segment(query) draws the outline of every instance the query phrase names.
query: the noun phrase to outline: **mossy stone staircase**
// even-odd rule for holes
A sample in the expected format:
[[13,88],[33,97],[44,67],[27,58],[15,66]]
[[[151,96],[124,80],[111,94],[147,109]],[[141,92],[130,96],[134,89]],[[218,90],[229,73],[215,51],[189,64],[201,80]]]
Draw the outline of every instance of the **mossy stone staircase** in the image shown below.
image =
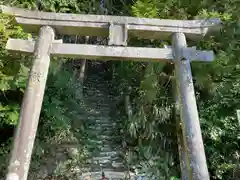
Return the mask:
[[87,158],[84,170],[85,170],[81,177],[82,180],[89,178],[92,180],[102,179],[102,172],[104,172],[106,178],[116,180],[127,179],[128,173],[127,167],[124,161],[124,150],[121,144],[122,139],[117,125],[119,120],[117,118],[111,115],[115,108],[115,99],[113,95],[109,92],[108,84],[106,80],[98,73],[97,75],[93,75],[87,76],[86,80],[85,80],[83,93],[85,106],[90,108],[89,111],[88,116],[84,122],[87,134],[87,147],[90,153],[88,158]]

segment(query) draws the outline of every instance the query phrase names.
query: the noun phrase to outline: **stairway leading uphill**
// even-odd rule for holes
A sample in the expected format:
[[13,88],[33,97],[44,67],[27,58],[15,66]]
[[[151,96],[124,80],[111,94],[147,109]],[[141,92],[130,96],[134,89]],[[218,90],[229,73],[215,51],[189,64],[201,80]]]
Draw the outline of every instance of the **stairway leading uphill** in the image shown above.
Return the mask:
[[86,128],[88,143],[88,148],[91,153],[87,161],[85,168],[86,173],[83,173],[81,179],[88,179],[95,180],[102,179],[103,174],[107,179],[119,180],[126,179],[126,174],[127,170],[125,167],[122,155],[124,152],[121,146],[121,138],[120,133],[117,127],[117,120],[110,115],[112,110],[114,109],[114,96],[109,94],[108,85],[106,81],[101,73],[94,74],[89,75],[85,81],[83,93],[85,106],[89,108],[87,120],[84,123]]

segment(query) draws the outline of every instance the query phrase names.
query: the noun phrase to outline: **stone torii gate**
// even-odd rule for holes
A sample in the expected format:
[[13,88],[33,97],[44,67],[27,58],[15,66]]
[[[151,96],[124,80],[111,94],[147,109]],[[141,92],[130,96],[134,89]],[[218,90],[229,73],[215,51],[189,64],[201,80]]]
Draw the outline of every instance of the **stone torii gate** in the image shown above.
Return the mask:
[[[220,19],[190,20],[177,20],[155,19],[140,18],[117,16],[68,14],[33,11],[3,6],[0,7],[3,13],[15,16],[16,23],[22,26],[26,32],[34,33],[38,33],[38,39],[36,42],[32,40],[9,39],[6,46],[7,50],[30,54],[34,54],[34,59],[30,73],[21,108],[19,123],[15,133],[14,144],[8,169],[7,180],[26,180],[28,175],[29,167],[42,104],[50,61],[50,56],[66,56],[91,59],[114,60],[151,61],[159,62],[164,61],[168,61],[175,64],[176,88],[176,94],[179,99],[184,145],[187,150],[187,159],[188,175],[187,179],[200,180],[209,180],[209,177],[201,132],[192,78],[190,63],[192,61],[203,61],[208,62],[213,61],[214,56],[212,51],[200,51],[193,47],[187,47],[186,37],[192,40],[196,40],[213,31],[219,28],[220,23]],[[100,36],[109,37],[108,46],[80,44],[66,44],[55,39],[55,33],[65,35]],[[128,37],[136,37],[146,39],[157,39],[165,40],[171,38],[173,46],[168,48],[155,48],[127,47],[127,43]]]

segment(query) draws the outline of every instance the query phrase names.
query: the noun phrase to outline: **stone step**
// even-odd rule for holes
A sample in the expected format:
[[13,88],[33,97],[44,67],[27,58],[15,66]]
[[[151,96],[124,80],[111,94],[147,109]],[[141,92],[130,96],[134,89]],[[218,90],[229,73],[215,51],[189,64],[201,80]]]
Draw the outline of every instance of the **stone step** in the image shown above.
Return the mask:
[[97,116],[93,115],[93,117],[90,113],[86,118],[89,120],[94,120],[103,121],[101,120],[105,121],[104,120],[108,122],[111,121],[111,117],[109,116],[104,116],[100,114]]
[[103,95],[105,95],[103,96],[109,98],[111,97],[115,97],[114,94],[108,94],[110,93],[108,89],[104,88],[97,88],[89,87],[85,87],[84,89],[83,87],[83,92],[84,96],[86,94]]
[[103,123],[102,121],[98,123],[93,123],[89,122],[88,127],[88,128],[92,129],[96,128],[97,130],[99,128],[104,129],[108,128],[113,129],[111,128],[116,128],[117,123],[115,122],[110,121],[109,123]]
[[99,165],[104,164],[109,164],[107,163],[111,164],[112,160],[111,157],[93,157],[92,159],[95,165],[96,164],[101,164]]
[[102,146],[98,146],[98,149],[103,152],[112,151],[114,150],[114,148],[109,146],[104,146],[106,145]]
[[90,113],[91,111],[94,112],[98,112],[106,114],[107,113],[108,113],[108,115],[111,110],[111,106],[110,105],[104,106],[99,105],[91,103],[92,102],[87,102],[86,105],[88,106],[87,109]]
[[107,103],[112,104],[113,102],[112,100],[107,98],[108,97],[102,96],[96,96],[93,94],[84,94],[84,95],[83,99],[85,103],[92,103],[99,102],[99,104],[102,103]]
[[106,105],[108,106],[103,105],[103,106],[98,104],[90,103],[92,102],[87,102],[86,104],[87,106],[85,110],[85,112],[87,112],[91,113],[92,110],[93,114],[95,112],[108,113],[112,111],[115,106],[113,105]]
[[97,95],[93,93],[84,93],[83,99],[86,101],[96,102],[94,101],[107,102],[112,103],[114,102],[112,96],[111,98],[103,94],[97,94]]
[[103,145],[104,143],[104,141],[98,140],[89,139],[88,142],[89,140],[89,144],[90,143],[98,145]]
[[99,135],[99,134],[103,135],[112,136],[116,133],[116,130],[115,129],[110,127],[104,128],[100,126],[99,125],[99,128],[97,124],[94,128],[93,125],[91,128],[87,128],[90,130],[88,130],[89,134],[94,134]]
[[102,95],[107,98],[116,97],[112,94],[109,94],[109,90],[105,88],[98,88],[87,87],[83,88],[83,93],[84,95],[88,95],[90,94],[98,96],[102,96]]
[[92,151],[99,152],[104,152],[113,151],[117,149],[112,147],[108,144],[103,144],[105,143],[101,144],[95,144],[95,146],[93,146],[90,144],[86,145],[87,148],[95,149]]
[[117,131],[117,127],[114,123],[110,122],[109,123],[105,122],[100,122],[96,123],[93,121],[89,121],[85,123],[86,127],[86,128],[91,129],[95,130],[93,129],[99,130],[103,129],[107,130],[111,130],[115,132]]
[[121,160],[120,152],[118,151],[100,151],[102,152],[97,152],[92,154],[91,156],[92,156],[94,160],[101,159],[111,159],[113,161],[117,161]]
[[[118,172],[123,175],[125,170],[121,155],[121,146],[117,145],[117,143],[120,143],[122,137],[120,136],[116,127],[120,120],[118,119],[114,119],[110,116],[112,111],[115,106],[115,102],[119,98],[113,95],[110,95],[109,87],[110,87],[106,81],[98,76],[88,76],[84,83],[83,92],[84,96],[83,99],[83,103],[81,106],[81,110],[82,116],[78,118],[83,120],[86,129],[88,142],[87,147],[91,151],[91,155],[87,160],[88,164],[86,166],[87,169],[101,172],[101,168],[105,169],[104,172],[109,169],[109,172]],[[111,177],[116,180],[124,179],[124,175],[122,178],[117,174],[113,175],[109,176],[108,175],[105,177]],[[92,176],[91,179],[97,180],[99,178],[97,177]],[[100,174],[99,179],[101,179],[101,173]]]
[[[128,172],[124,172],[110,171],[104,171],[105,177],[111,180],[123,180],[127,178],[128,176]],[[100,172],[92,172],[81,174],[83,175],[79,178],[82,180],[86,180],[84,179],[88,178],[96,180],[100,180],[102,177],[102,171],[98,171]],[[130,180],[133,180],[135,178],[133,174],[131,174]]]
[[86,117],[109,117],[109,113],[110,115],[109,111],[104,111],[93,109],[87,109],[83,110],[80,110],[78,118],[79,116],[79,118]]
[[84,99],[83,99],[85,104],[83,105],[88,105],[86,106],[90,107],[94,105],[95,106],[99,106],[106,107],[111,106],[113,105],[113,101],[109,100],[103,100],[105,101],[101,100],[105,97],[101,98],[97,97],[93,97],[93,95],[90,95],[91,97],[92,98],[84,97]]
[[108,135],[104,135],[100,134],[102,135],[98,135],[98,139],[112,140],[113,138],[113,140],[116,139],[120,139],[123,137],[121,136],[116,136]]
[[117,151],[107,151],[105,152],[100,152],[100,156],[111,156],[109,157],[115,156],[121,153]]
[[108,83],[109,82],[105,80],[105,79],[97,77],[93,78],[87,78],[84,84],[88,84],[93,83],[95,85],[107,85]]
[[99,135],[99,133],[95,132],[96,133],[92,132],[89,132],[88,134],[89,138],[93,138],[97,139],[101,141],[110,142],[114,141],[114,140],[118,138],[111,135]]
[[86,128],[90,129],[94,129],[98,130],[99,128],[99,130],[104,129],[111,129],[116,128],[116,125],[113,125],[115,124],[110,122],[108,123],[97,122],[99,123],[94,122],[94,120],[90,121],[92,120],[89,120],[86,122],[85,123]]
[[92,99],[94,98],[105,101],[109,100],[115,96],[112,95],[108,95],[108,93],[103,91],[100,91],[96,89],[97,90],[87,89],[84,91],[83,92],[83,97],[86,98]]
[[107,88],[103,87],[84,87],[83,89],[83,93],[86,94],[100,95],[104,95],[106,97],[110,96],[109,95],[109,90]]
[[99,126],[105,128],[109,128],[107,127],[111,128],[115,126],[113,125],[111,125],[111,121],[104,120],[100,120],[96,118],[97,119],[92,118],[92,119],[85,118],[81,118],[80,122],[81,121],[85,124],[85,128],[89,129],[93,129],[90,127],[95,127]]
[[114,103],[110,98],[104,95],[100,95],[96,96],[93,94],[86,94],[85,92],[84,97],[83,99],[85,100],[84,103],[88,102],[92,102],[93,103],[98,102],[99,104],[102,103],[104,104],[109,103],[111,104]]
[[84,95],[85,94],[90,94],[101,95],[99,94],[103,95],[108,96],[108,89],[104,87],[94,87],[88,86],[87,88],[87,86],[83,88]]
[[[108,100],[116,97],[114,95],[110,95],[108,91],[109,90],[100,89],[94,88],[96,89],[90,88],[85,88],[83,91],[84,98],[85,97],[96,97],[100,99],[101,96],[103,100]],[[92,96],[87,96],[90,95]]]
[[100,107],[105,108],[103,109],[109,108],[110,111],[114,106],[115,108],[115,106],[111,101],[107,101],[103,102],[95,99],[96,98],[89,99],[85,98],[88,100],[85,100],[85,108],[93,108]]
[[85,118],[85,121],[83,121],[87,124],[85,125],[92,126],[90,125],[95,126],[99,125],[98,126],[106,127],[110,127],[117,126],[113,124],[118,122],[110,120],[106,119],[108,118],[103,119],[99,119],[99,117],[96,118]]
[[89,104],[89,108],[90,107],[92,108],[87,109],[86,108],[87,112],[92,113],[90,112],[97,113],[95,112],[105,113],[109,113],[111,110],[112,109],[111,106],[105,107],[98,106]]
[[110,100],[102,101],[100,99],[92,98],[91,99],[87,98],[85,100],[85,105],[90,108],[98,106],[96,107],[102,107],[107,108],[105,107],[109,107],[113,108],[111,107],[115,106]]
[[112,167],[117,168],[124,167],[124,163],[123,162],[113,161],[112,160],[112,165],[111,163]]
[[[91,76],[87,76],[87,80],[89,80],[86,82],[91,81],[96,81],[96,80],[105,82],[106,83],[110,82],[109,81],[104,79],[104,74],[100,74],[100,73],[98,70],[99,74],[96,75],[95,73],[90,75]],[[99,69],[100,71],[102,70],[100,69]]]
[[101,171],[102,169],[105,170],[112,170],[116,171],[123,172],[127,170],[127,167],[123,166],[114,167],[113,168],[112,163],[100,164],[102,165],[98,164],[92,164],[94,163],[90,164],[89,163],[88,167],[85,168],[89,170],[87,171],[93,171],[91,172],[97,171]]
[[[89,144],[90,142],[92,146],[93,145],[98,146],[98,150],[100,146],[107,145],[111,144],[111,147],[113,147],[117,146],[117,145],[121,144],[122,141],[121,140],[117,141],[119,139],[114,139],[115,138],[111,139],[103,139],[93,140],[89,140]],[[112,148],[111,148],[110,152],[111,151],[114,149]],[[93,138],[96,139],[98,138]]]
[[92,158],[94,159],[92,160],[96,161],[100,161],[98,162],[103,161],[108,161],[111,162],[109,161],[113,162],[112,161],[117,159],[117,157],[105,156],[97,156]]
[[104,103],[115,104],[116,102],[116,98],[103,96],[94,96],[94,94],[84,94],[83,100],[85,101],[83,102],[100,102]]
[[96,124],[94,124],[87,127],[89,128],[87,129],[99,131],[103,131],[107,130],[107,131],[111,130],[112,126],[104,127],[102,125]]
[[89,107],[90,104],[92,104],[96,105],[97,102],[98,105],[102,105],[104,108],[104,104],[106,108],[106,106],[115,106],[115,101],[117,100],[113,99],[106,99],[106,97],[94,97],[94,95],[88,95],[90,96],[86,96],[83,98],[85,105],[86,103]]
[[[131,180],[135,180],[136,178],[136,176],[132,173],[129,172],[125,170],[126,171],[117,171],[113,169],[114,170],[109,169],[105,169],[107,170],[104,170],[105,177],[110,180],[124,180],[126,179]],[[89,178],[95,180],[101,180],[102,178],[102,172],[101,170],[99,171],[83,173],[80,178],[80,180],[86,180],[86,178]]]
[[[89,129],[88,132],[89,135],[96,135],[100,140],[105,139],[104,137],[104,136],[108,136],[108,138],[105,138],[107,139],[111,138],[109,136],[114,136],[114,131],[113,131],[110,129],[105,129],[107,130],[101,129]],[[115,138],[113,137],[110,139]],[[102,137],[103,135],[103,139]]]
[[107,170],[111,170],[121,172],[123,172],[127,170],[127,167],[122,166],[114,167],[113,167],[111,163],[104,163],[100,164],[99,162],[94,162],[90,161],[92,162],[86,167],[84,168],[87,169],[89,170],[87,171],[92,171],[92,172],[96,171]]
[[[89,107],[89,104],[94,105],[100,105],[104,107],[106,107],[112,105],[113,105],[113,101],[112,100],[108,100],[108,99],[106,100],[106,98],[107,97],[98,98],[100,97],[94,97],[93,95],[89,95],[91,96],[91,98],[87,97],[84,97],[84,103],[88,105]],[[105,100],[103,100],[104,98],[105,98]]]
[[89,98],[91,100],[94,98],[105,101],[112,101],[110,100],[117,98],[113,95],[108,95],[108,93],[100,92],[95,92],[95,90],[91,91],[92,90],[87,90],[89,91],[85,90],[87,91],[83,92],[84,98]]
[[88,132],[89,135],[96,135],[98,138],[98,139],[102,140],[102,138],[99,138],[99,133],[100,134],[106,136],[114,136],[114,131],[113,131],[110,129],[105,129],[107,130],[101,129],[89,129]]
[[104,172],[107,171],[122,172],[126,172],[127,170],[128,169],[123,167],[119,168],[115,168],[111,166],[105,166],[101,165],[103,166],[96,166],[90,167],[92,168],[87,171],[90,172],[95,172],[102,171],[103,169]]
[[93,79],[87,79],[89,80],[85,81],[84,86],[86,86],[90,85],[90,87],[108,87],[109,86],[107,82],[107,81],[100,79],[98,79],[94,80],[96,79],[91,80]]
[[95,84],[100,85],[104,85],[108,84],[108,81],[107,81],[103,78],[100,76],[95,76],[94,78],[90,77],[87,78],[84,84],[90,83],[94,83],[95,86]]
[[96,169],[94,170],[98,169],[100,170],[102,168],[120,169],[125,170],[123,169],[127,169],[126,168],[123,162],[118,158],[101,157],[95,157],[91,159],[87,159],[88,165],[86,166],[92,169]]
[[97,116],[93,116],[89,115],[90,116],[86,117],[86,119],[91,120],[98,121],[95,123],[102,122],[111,122],[111,117],[107,116],[102,116],[100,115],[96,117]]

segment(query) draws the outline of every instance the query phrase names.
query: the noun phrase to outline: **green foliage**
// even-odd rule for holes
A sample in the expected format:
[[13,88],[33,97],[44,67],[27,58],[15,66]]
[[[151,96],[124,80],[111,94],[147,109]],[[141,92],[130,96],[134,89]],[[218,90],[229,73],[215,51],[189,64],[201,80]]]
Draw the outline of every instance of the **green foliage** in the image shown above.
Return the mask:
[[[72,120],[76,118],[79,113],[79,96],[76,90],[82,88],[73,81],[73,70],[63,69],[62,65],[66,63],[66,59],[52,59],[50,67],[49,74],[41,115],[36,143],[36,150],[34,153],[32,166],[39,164],[35,162],[42,160],[42,156],[47,156],[47,154],[42,153],[42,149],[46,151],[46,143],[57,144],[65,140],[70,140],[74,138],[72,131]],[[14,25],[13,21],[13,17],[0,14],[0,99],[0,131],[5,132],[8,128],[16,125],[19,117],[20,107],[28,77],[29,68],[33,57],[26,57],[19,54],[12,54],[5,50],[6,43],[9,38],[15,38],[26,39],[31,36],[23,31],[19,26]],[[0,156],[0,173],[2,177],[6,168],[11,140],[12,139],[2,138],[1,136],[0,147],[1,145]],[[14,1],[12,5],[31,9],[35,8],[33,4],[36,1],[28,1],[21,3],[18,1]]]
[[0,94],[1,100],[0,109],[0,127],[4,126],[4,124],[8,124],[15,125],[17,122],[19,110],[19,104],[15,100],[8,96],[10,91],[15,91],[21,93],[25,87],[28,73],[29,69],[28,68],[28,63],[26,58],[22,56],[18,57],[10,54],[5,50],[5,46],[8,38],[11,37],[27,38],[30,35],[24,33],[22,29],[12,24],[13,17],[0,14]]
[[11,141],[11,137],[6,137],[12,134],[6,130],[11,131],[11,127],[17,125],[20,109],[21,99],[23,95],[23,92],[25,88],[29,69],[29,58],[19,55],[13,55],[8,52],[5,48],[7,40],[11,37],[14,38],[19,38],[26,39],[30,35],[23,32],[21,28],[13,24],[13,17],[4,15],[0,13],[0,131],[7,132],[7,134],[1,136],[0,141],[0,148],[1,146],[0,155],[0,168],[1,170],[0,175],[2,172],[2,170],[6,169],[7,158],[6,154],[9,154],[9,145]]
[[[236,110],[239,109],[239,85],[240,73],[239,69],[240,61],[239,56],[240,30],[239,18],[237,8],[240,5],[235,1],[227,2],[223,0],[215,2],[213,1],[199,1],[192,3],[188,1],[163,0],[159,1],[155,0],[137,0],[132,7],[132,15],[140,17],[162,18],[181,19],[199,19],[213,17],[220,17],[224,23],[220,33],[216,33],[212,36],[205,38],[200,43],[192,42],[188,43],[196,45],[201,49],[212,49],[216,54],[216,59],[211,64],[197,63],[192,65],[199,108],[207,158],[212,179],[234,179],[240,175],[236,173],[239,171],[239,137],[239,125],[236,116]],[[148,133],[155,137],[159,137],[153,135],[162,130],[162,128],[155,128],[159,120],[150,115],[155,111],[149,111],[149,105],[153,106],[156,111],[165,114],[167,118],[171,112],[163,109],[172,106],[167,99],[172,96],[165,85],[166,81],[159,78],[156,86],[156,79],[150,70],[149,72],[150,67],[146,67],[146,75],[143,71],[139,72],[133,71],[131,75],[136,74],[135,77],[140,78],[138,86],[132,94],[132,103],[136,104],[133,111],[135,112],[132,119],[126,121],[129,132],[133,138],[140,138]],[[134,145],[135,150],[141,148],[141,142]],[[156,152],[152,151],[152,157],[156,156]],[[151,143],[148,143],[147,147],[152,147]],[[165,123],[164,117],[159,118]],[[132,83],[123,86],[132,86]],[[123,72],[125,68],[118,70]],[[160,101],[164,97],[166,101]],[[159,123],[159,127],[164,126]],[[137,157],[144,156],[138,154]],[[160,102],[164,104],[161,107]],[[153,131],[148,129],[156,129]],[[143,131],[140,130],[142,126]]]
[[71,126],[72,120],[78,116],[79,105],[81,96],[76,96],[76,89],[80,88],[82,87],[77,86],[73,80],[72,73],[66,70],[60,69],[55,75],[51,74],[49,75],[47,85],[45,92],[44,102],[40,124],[40,131],[42,130],[43,132],[39,138],[47,138],[47,141],[51,141],[53,137],[54,141],[64,140],[64,138],[70,138],[71,134]]
[[156,8],[156,3],[151,0],[146,0],[142,1],[137,1],[134,5],[133,7],[132,5],[132,11],[135,16],[140,17],[154,18],[158,17],[157,10],[158,12],[157,6]]
[[[134,1],[124,0],[105,0],[105,7],[108,14],[121,15],[130,14],[134,16],[141,17],[176,19],[197,19],[213,17],[220,17],[223,22],[223,27],[220,32],[204,39],[200,42],[188,42],[190,46],[194,44],[200,49],[214,50],[217,58],[211,63],[193,63],[192,66],[204,141],[211,179],[222,179],[230,180],[239,177],[240,138],[239,125],[236,115],[236,110],[240,108],[240,40],[239,5],[238,0],[197,0],[193,1],[183,0],[138,0]],[[155,175],[159,178],[177,179],[180,173],[176,158],[178,154],[176,148],[175,128],[171,118],[172,98],[170,83],[172,71],[168,65],[159,63],[139,63],[128,61],[112,63],[113,83],[116,95],[129,94],[132,104],[133,115],[130,119],[123,117],[122,127],[129,150],[126,154],[126,160],[131,165],[135,165],[139,174]],[[66,139],[74,138],[72,131],[72,119],[78,118],[80,97],[76,97],[76,89],[81,88],[72,78],[72,69],[62,69],[67,64],[66,60],[52,59],[40,121],[37,142],[37,149],[42,149],[41,144],[50,142],[59,143]],[[19,114],[20,106],[24,91],[31,62],[31,57],[9,54],[4,48],[9,37],[25,39],[29,37],[20,27],[13,25],[11,16],[0,15],[0,130],[9,125],[16,125]],[[101,14],[100,1],[78,0],[42,0],[42,9],[46,11],[70,13],[88,13]],[[31,9],[36,9],[35,0],[26,1],[22,0],[13,1],[3,0],[4,4]],[[1,144],[0,161],[5,162],[4,156],[9,150],[9,140]],[[140,46],[146,46],[149,41],[132,40],[133,45]],[[169,42],[150,42],[158,47]]]
[[5,105],[7,106],[0,105],[0,125],[2,128],[5,124],[12,125],[16,125],[18,120],[19,112],[20,109],[18,104],[11,104],[9,105]]
[[[172,154],[171,149],[175,147],[172,135],[172,122],[170,121],[171,103],[166,96],[168,93],[168,84],[161,86],[171,80],[169,79],[163,80],[159,78],[163,70],[164,64],[158,63],[148,63],[137,73],[141,80],[137,85],[132,83],[132,81],[128,82],[125,86],[135,86],[134,90],[130,91],[133,102],[135,106],[133,110],[134,112],[133,116],[129,119],[125,120],[124,130],[128,130],[125,133],[126,137],[126,141],[130,149],[126,156],[128,164],[136,166],[138,173],[156,177],[158,179],[169,178],[173,175],[176,175],[176,165],[173,159],[174,159],[176,155]],[[134,65],[137,66],[143,66],[141,63]],[[129,134],[133,138],[129,140]],[[120,78],[121,77],[117,77],[116,80]],[[123,72],[125,69],[121,69]]]
[[[216,49],[217,53],[216,60],[202,72],[203,68],[201,66],[194,66],[196,80],[201,97],[200,99],[201,103],[199,103],[203,133],[205,138],[206,150],[213,179],[226,179],[235,178],[238,176],[237,172],[239,168],[239,147],[240,142],[239,137],[239,126],[235,111],[239,108],[240,76],[240,72],[239,67],[240,63],[239,54],[240,50],[239,46],[240,32],[239,20],[234,11],[230,11],[226,7],[225,11],[219,12],[208,12],[205,10],[200,11],[199,16],[202,17],[213,17],[220,16],[224,23],[221,36],[219,35],[207,42],[205,41],[201,42],[200,46],[204,47],[205,46],[212,49]],[[200,73],[200,71],[205,74],[204,78]],[[209,83],[203,83],[204,81]]]

